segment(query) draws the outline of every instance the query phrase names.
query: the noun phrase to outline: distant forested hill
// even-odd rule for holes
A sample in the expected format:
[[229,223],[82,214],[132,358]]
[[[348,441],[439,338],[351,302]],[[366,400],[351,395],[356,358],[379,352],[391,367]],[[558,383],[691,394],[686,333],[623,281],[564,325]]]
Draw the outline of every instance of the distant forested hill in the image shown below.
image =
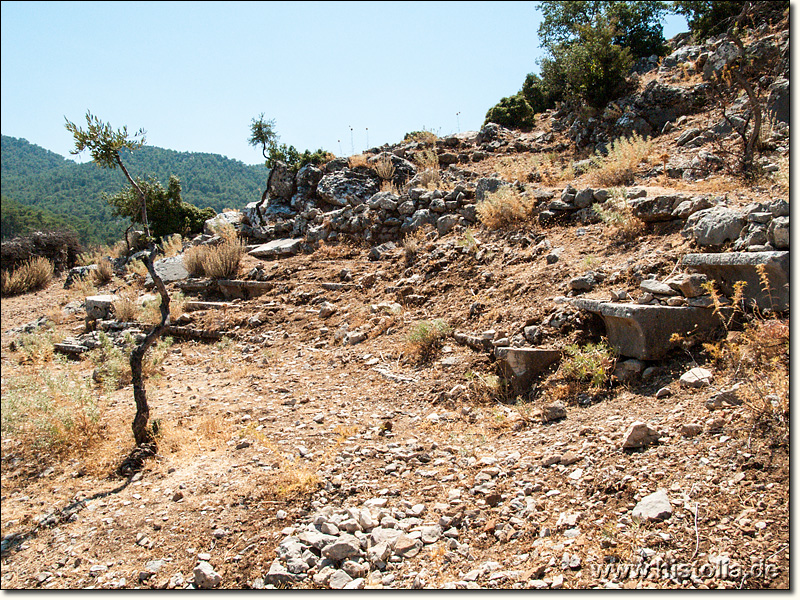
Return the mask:
[[[129,223],[125,220],[111,217],[111,209],[103,199],[103,192],[112,195],[128,186],[121,171],[101,169],[93,163],[80,164],[18,138],[2,136],[2,239],[29,232],[25,228],[36,223],[55,224],[62,218],[63,226],[77,231],[83,243],[109,243],[118,239]],[[146,146],[122,157],[133,177],[156,177],[166,187],[170,174],[176,175],[181,181],[184,200],[201,208],[210,207],[219,212],[226,208],[242,209],[249,201],[258,200],[266,184],[267,171],[265,165],[250,165],[215,154],[182,152]]]

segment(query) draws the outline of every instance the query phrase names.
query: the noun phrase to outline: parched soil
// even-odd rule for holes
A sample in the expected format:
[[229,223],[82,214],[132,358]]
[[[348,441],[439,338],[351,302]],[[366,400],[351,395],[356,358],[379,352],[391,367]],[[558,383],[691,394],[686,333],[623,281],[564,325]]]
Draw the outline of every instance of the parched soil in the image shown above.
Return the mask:
[[[587,318],[553,301],[566,293],[569,278],[600,268],[607,276],[589,296],[608,299],[612,289],[638,294],[633,272],[666,277],[689,248],[676,229],[652,227],[634,242],[619,242],[603,224],[494,233],[482,229],[424,240],[412,261],[400,246],[382,261],[369,261],[367,248],[339,246],[267,263],[247,257],[241,273],[260,266],[274,285],[269,293],[222,308],[189,312],[190,328],[227,333],[221,342],[176,339],[159,369],[146,380],[152,419],[159,424],[158,451],[135,476],[123,477],[114,472],[134,446],[130,428],[134,410],[131,386],[108,393],[90,382],[99,408],[99,427],[60,449],[39,448],[34,440],[4,431],[2,443],[2,588],[193,588],[198,561],[210,563],[224,588],[261,587],[282,541],[321,513],[370,506],[397,522],[416,514],[421,525],[438,524],[447,532],[412,556],[389,560],[383,569],[367,568],[366,588],[501,587],[787,588],[789,584],[789,448],[755,426],[748,403],[709,409],[705,403],[725,385],[722,372],[710,388],[682,388],[677,379],[698,362],[714,370],[702,348],[677,351],[631,384],[616,383],[599,394],[549,373],[519,399],[498,393],[494,357],[446,339],[422,362],[407,339],[421,321],[444,319],[455,331],[479,334],[491,329],[512,336],[559,310],[567,311],[562,329],[542,328],[542,345],[556,348],[597,338]],[[47,315],[61,337],[84,330],[83,314],[71,315],[59,311],[76,293],[63,289],[63,277],[41,292],[1,300],[3,332]],[[91,382],[94,365],[88,360],[30,360],[9,345],[17,336],[2,334],[2,383],[4,400],[14,381],[66,371]],[[663,487],[673,510],[666,520],[644,523],[631,518],[638,501]],[[620,449],[624,432],[637,420],[659,431],[659,442],[633,453]],[[615,576],[608,569],[642,562],[674,566],[671,576]],[[544,424],[534,410],[558,399],[567,406],[567,418]],[[558,262],[549,265],[535,245],[545,238],[564,250]],[[341,343],[345,331],[365,331],[367,339],[354,345]],[[278,587],[316,588],[313,568],[304,579]],[[319,309],[326,301],[336,312],[322,319]],[[689,565],[689,575],[675,575],[675,565]],[[730,560],[724,572],[715,567],[722,556]],[[686,436],[683,427],[697,424],[696,435]]]

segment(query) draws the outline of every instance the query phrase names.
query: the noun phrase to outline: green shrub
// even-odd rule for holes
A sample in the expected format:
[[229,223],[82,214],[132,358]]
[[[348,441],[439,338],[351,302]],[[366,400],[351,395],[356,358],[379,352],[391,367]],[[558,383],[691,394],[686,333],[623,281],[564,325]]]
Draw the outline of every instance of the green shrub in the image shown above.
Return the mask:
[[[130,333],[126,335],[124,347],[116,346],[105,333],[99,332],[100,346],[88,353],[88,358],[95,366],[94,378],[107,393],[123,387],[131,382],[130,355],[135,343]],[[142,372],[145,377],[152,375],[165,359],[168,349],[174,344],[171,337],[161,338],[150,348],[145,356],[142,367]]]
[[526,76],[523,84],[521,92],[534,114],[540,113],[554,106],[554,103],[549,102],[545,95],[544,86],[541,78],[537,75],[531,73]]
[[[727,31],[746,3],[742,0],[679,0],[672,3],[674,11],[686,17],[690,29],[697,40],[701,41]],[[753,2],[752,19],[750,23],[776,22],[780,20],[788,9],[790,4],[788,0],[770,1]]]
[[508,128],[519,129],[531,129],[535,124],[534,111],[528,103],[521,91],[513,96],[502,98],[498,104],[493,107],[487,112],[484,124],[492,122]]
[[616,362],[616,354],[615,350],[603,342],[595,344],[590,343],[581,348],[576,344],[572,344],[565,347],[565,351],[568,356],[562,362],[560,369],[561,374],[566,378],[582,382],[589,382],[593,388],[598,388],[607,382],[613,372]]
[[330,152],[320,149],[313,152],[306,150],[301,154],[294,146],[288,146],[285,144],[278,146],[277,144],[270,147],[266,163],[268,168],[272,169],[278,161],[285,163],[292,172],[297,173],[304,166],[309,164],[316,165],[321,165],[335,158]]
[[425,362],[434,356],[437,351],[441,348],[443,341],[452,331],[451,327],[444,321],[440,319],[435,319],[430,321],[421,321],[415,324],[408,336],[407,341],[412,354],[417,358],[418,362]]
[[667,2],[651,1],[583,1],[568,0],[543,2],[539,5],[543,18],[537,31],[543,47],[551,50],[559,46],[572,44],[582,38],[581,27],[594,26],[601,20],[612,23],[616,29],[611,43],[630,50],[633,56],[638,57],[663,54],[666,50],[661,20],[668,9]]
[[[162,237],[177,233],[185,236],[202,232],[205,221],[215,216],[216,212],[211,208],[201,209],[182,200],[180,180],[174,175],[169,178],[167,190],[154,177],[147,180],[138,179],[137,183],[145,194],[148,218],[152,235],[156,237]],[[112,207],[114,215],[130,218],[134,223],[142,223],[141,202],[135,189],[131,186],[119,193],[105,198]]]
[[563,82],[565,98],[574,102],[584,102],[595,108],[603,107],[610,101],[619,97],[627,90],[627,78],[633,63],[631,52],[627,49],[613,43],[614,29],[612,25],[606,22],[601,22],[594,26],[584,26],[579,28],[581,35],[580,40],[568,46],[563,46],[553,51],[553,60],[560,64],[558,68],[553,70],[552,74],[563,74]]

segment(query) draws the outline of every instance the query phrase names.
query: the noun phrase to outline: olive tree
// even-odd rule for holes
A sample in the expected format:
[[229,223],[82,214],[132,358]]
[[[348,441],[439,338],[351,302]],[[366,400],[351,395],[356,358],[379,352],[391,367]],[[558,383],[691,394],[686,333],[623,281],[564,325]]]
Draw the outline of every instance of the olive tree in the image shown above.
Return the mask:
[[250,126],[251,134],[248,141],[251,146],[260,147],[265,160],[269,160],[269,151],[275,148],[277,145],[278,136],[275,130],[275,123],[274,119],[265,119],[262,112],[258,117],[253,119]]
[[161,320],[131,352],[130,363],[136,412],[132,425],[135,442],[140,451],[147,453],[155,453],[155,441],[153,432],[148,426],[150,413],[145,390],[142,368],[143,357],[149,348],[161,335],[169,323],[169,313],[170,297],[162,280],[154,268],[154,260],[157,250],[156,244],[150,236],[150,228],[147,216],[147,208],[146,195],[136,180],[132,177],[122,161],[121,153],[122,149],[133,150],[141,147],[145,142],[145,132],[141,129],[130,137],[126,127],[116,130],[87,111],[86,118],[86,130],[65,119],[66,127],[74,137],[75,147],[70,153],[76,155],[88,149],[94,162],[101,168],[115,169],[120,168],[139,198],[141,207],[141,222],[145,229],[150,250],[143,255],[143,261],[161,297]]

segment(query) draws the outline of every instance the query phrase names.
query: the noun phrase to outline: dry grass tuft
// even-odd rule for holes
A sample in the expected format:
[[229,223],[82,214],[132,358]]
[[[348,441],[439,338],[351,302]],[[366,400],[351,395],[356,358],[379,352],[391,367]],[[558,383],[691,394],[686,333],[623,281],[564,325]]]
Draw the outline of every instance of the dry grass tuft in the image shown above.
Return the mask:
[[407,345],[409,353],[418,363],[423,363],[429,361],[435,356],[442,345],[444,340],[451,334],[452,328],[444,321],[440,319],[435,319],[430,321],[421,321],[416,323],[413,327],[407,338]]
[[420,228],[413,232],[406,235],[403,240],[402,244],[404,252],[404,260],[407,267],[414,263],[418,254],[425,244],[426,238],[424,230]]
[[96,295],[97,293],[94,277],[89,275],[82,277],[76,277],[72,286],[70,289],[75,295],[82,300],[89,296]]
[[234,279],[238,276],[239,266],[246,250],[244,245],[234,235],[224,236],[223,242],[215,246],[194,246],[188,249],[183,255],[183,264],[191,276],[196,277],[205,276],[214,279]]
[[203,258],[207,251],[207,246],[192,246],[185,251],[183,255],[183,260],[184,266],[192,277],[202,277],[205,273],[203,267]]
[[395,168],[391,159],[391,153],[383,152],[374,163],[374,168],[379,177],[384,181],[388,181],[391,180],[395,172]]
[[84,451],[98,439],[101,431],[100,426],[101,406],[85,379],[62,367],[42,369],[11,378],[3,386],[1,415],[3,439],[14,438],[18,443],[17,450],[28,451],[45,450],[59,454]]
[[530,197],[511,186],[504,186],[493,193],[487,194],[484,200],[477,207],[477,215],[482,224],[490,229],[500,229],[518,226],[531,222],[534,217],[534,202]]
[[620,138],[613,141],[606,157],[598,154],[592,160],[594,169],[591,173],[594,184],[607,187],[611,186],[630,185],[634,183],[634,177],[639,165],[648,158],[653,149],[653,142],[634,133],[630,138]]
[[138,294],[132,288],[128,287],[117,293],[117,299],[112,304],[112,309],[116,319],[123,322],[129,322],[136,321],[139,317],[140,312],[138,302]]
[[166,257],[170,257],[175,256],[181,253],[183,249],[183,243],[182,236],[176,233],[174,235],[166,237],[163,242],[162,247],[163,255]]
[[99,286],[109,283],[113,278],[113,268],[110,261],[106,256],[96,263],[96,268],[91,273],[95,283]]
[[437,188],[441,183],[439,171],[439,161],[435,148],[419,151],[413,156],[413,160],[417,165],[419,170],[420,184],[423,188],[433,189]]
[[409,133],[404,136],[404,142],[414,142],[425,145],[435,144],[439,137],[435,133],[423,129],[424,130]]
[[351,169],[354,169],[358,167],[370,167],[368,159],[369,157],[365,154],[360,154],[348,157],[348,164]]
[[245,247],[239,240],[228,238],[220,244],[211,248],[204,258],[203,263],[203,269],[206,275],[213,279],[235,279],[238,275],[239,267],[241,260],[245,253]]
[[126,268],[127,273],[136,275],[144,279],[147,277],[148,273],[147,268],[142,260],[136,259],[127,263]]
[[356,248],[344,242],[336,243],[331,243],[322,241],[311,256],[315,260],[335,260],[351,258],[358,252]]
[[36,257],[28,260],[19,267],[10,272],[4,270],[0,276],[0,296],[13,296],[43,289],[52,281],[54,269],[52,263],[44,257]]
[[645,224],[642,220],[635,216],[631,207],[629,206],[622,193],[614,193],[612,197],[603,204],[595,204],[593,208],[605,225],[608,226],[613,236],[622,241],[630,241],[636,239],[644,233],[645,229]]

